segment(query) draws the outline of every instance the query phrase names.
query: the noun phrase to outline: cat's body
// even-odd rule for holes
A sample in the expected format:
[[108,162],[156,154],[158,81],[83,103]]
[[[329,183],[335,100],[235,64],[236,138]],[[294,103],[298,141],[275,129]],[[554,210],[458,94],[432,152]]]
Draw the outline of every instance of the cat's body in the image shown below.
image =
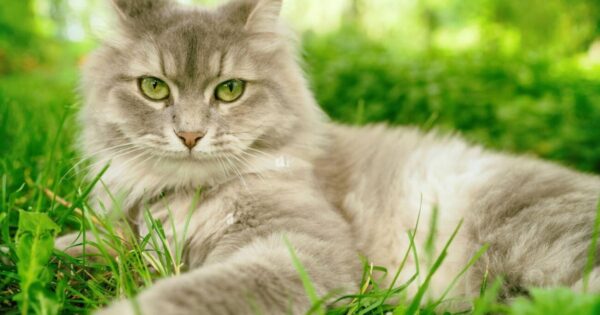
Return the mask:
[[[491,279],[501,275],[505,281],[505,296],[523,293],[527,287],[565,285],[580,289],[583,269],[586,262],[600,186],[599,177],[580,174],[551,164],[524,157],[517,157],[490,152],[456,137],[421,132],[411,128],[390,128],[375,126],[358,128],[333,126],[334,145],[317,164],[317,173],[325,188],[326,196],[349,221],[355,234],[357,249],[376,263],[395,271],[410,243],[406,231],[413,228],[419,214],[421,221],[415,235],[415,242],[420,251],[420,264],[427,266],[427,255],[423,252],[430,232],[430,222],[434,209],[438,209],[435,250],[437,255],[462,219],[464,224],[450,249],[446,261],[432,281],[432,294],[439,296],[466,265],[473,254],[487,243],[491,247],[453,291],[458,296],[473,296],[479,293],[484,272]],[[412,276],[416,267],[413,256],[408,256],[408,270],[400,274],[401,284]]]
[[[190,314],[301,313],[311,307],[284,239],[292,245],[321,295],[336,289],[357,290],[361,273],[359,254],[394,273],[409,247],[408,230],[414,227],[420,213],[421,220],[415,238],[420,263],[427,261],[423,250],[434,209],[439,208],[434,248],[438,253],[459,223],[465,219],[445,262],[432,281],[430,295],[439,296],[480,247],[488,243],[491,248],[455,288],[451,296],[473,296],[486,273],[506,278],[506,297],[532,286],[559,285],[580,287],[600,189],[600,179],[538,161],[488,152],[456,138],[421,133],[413,129],[378,126],[354,128],[329,123],[314,101],[291,49],[277,23],[281,0],[236,0],[214,11],[179,7],[167,1],[114,0],[125,36],[105,46],[91,57],[84,76],[85,106],[81,114],[84,130],[81,142],[86,156],[93,158],[93,176],[110,160],[111,166],[102,177],[103,185],[93,193],[98,209],[123,209],[144,234],[146,230],[139,212],[146,210],[165,222],[167,236],[181,235],[189,212],[193,210],[185,243],[188,274],[158,282],[137,297],[144,314]],[[103,311],[109,314],[132,314],[132,304],[124,300]],[[398,283],[413,277],[417,262],[410,254]],[[600,280],[595,271],[591,274],[591,289],[599,290]],[[194,208],[194,193],[202,186],[201,202]],[[167,85],[168,96],[159,99],[154,93],[163,92]],[[226,83],[225,100],[220,96],[221,82]]]

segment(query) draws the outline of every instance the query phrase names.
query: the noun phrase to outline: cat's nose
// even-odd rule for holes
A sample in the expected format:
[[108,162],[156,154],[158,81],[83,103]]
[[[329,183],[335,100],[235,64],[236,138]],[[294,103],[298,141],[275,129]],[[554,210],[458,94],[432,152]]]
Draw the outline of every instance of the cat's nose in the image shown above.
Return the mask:
[[190,150],[195,147],[200,140],[205,136],[205,132],[176,132],[176,134],[181,140]]

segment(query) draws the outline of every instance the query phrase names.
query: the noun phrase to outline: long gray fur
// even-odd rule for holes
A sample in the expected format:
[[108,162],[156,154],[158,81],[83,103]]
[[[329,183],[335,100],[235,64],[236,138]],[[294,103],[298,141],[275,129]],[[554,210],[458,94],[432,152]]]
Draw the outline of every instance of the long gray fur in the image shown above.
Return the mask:
[[[215,9],[183,6],[166,0],[112,0],[119,20],[119,34],[109,39],[88,59],[82,85],[85,102],[80,118],[83,129],[80,144],[85,156],[93,161],[91,176],[98,173],[108,161],[111,165],[92,197],[97,211],[123,210],[143,234],[147,231],[139,212],[147,210],[163,221],[174,220],[176,231],[184,226],[196,189],[205,188],[201,203],[193,209],[186,247],[187,274],[160,281],[135,298],[144,314],[301,314],[311,307],[284,239],[291,243],[320,294],[358,289],[361,272],[359,255],[364,255],[369,261],[395,271],[410,243],[405,232],[414,226],[418,215],[427,220],[439,209],[435,250],[439,251],[460,220],[465,220],[445,263],[431,283],[430,298],[439,297],[477,249],[489,243],[490,249],[448,296],[470,298],[478,292],[484,274],[505,278],[504,298],[525,293],[530,286],[566,285],[580,291],[600,188],[600,179],[533,159],[490,152],[455,137],[420,132],[411,128],[389,128],[380,125],[358,128],[330,123],[312,96],[298,61],[293,39],[278,20],[282,0],[234,0]],[[164,102],[152,102],[141,95],[136,82],[142,76],[155,76],[168,83],[173,94]],[[214,98],[215,85],[231,78],[247,81],[246,91],[238,101],[227,105]],[[175,131],[202,131],[207,134],[191,152],[176,136]],[[430,226],[421,222],[415,236],[421,263],[427,260],[423,250]],[[132,301],[119,301],[99,314],[134,314]],[[398,281],[408,280],[415,272],[417,262],[411,256]],[[590,289],[600,293],[600,270],[596,267],[590,275]],[[181,235],[165,224],[167,236]],[[64,238],[58,246],[65,247],[72,238]]]

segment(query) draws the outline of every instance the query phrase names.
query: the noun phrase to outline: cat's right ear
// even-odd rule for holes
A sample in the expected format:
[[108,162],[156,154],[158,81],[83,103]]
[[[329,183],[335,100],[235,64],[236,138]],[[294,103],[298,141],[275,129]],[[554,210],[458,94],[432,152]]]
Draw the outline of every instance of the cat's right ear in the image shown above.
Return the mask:
[[161,15],[168,11],[172,4],[172,0],[111,0],[113,6],[117,14],[122,25],[128,28],[143,27],[147,27],[157,23],[159,20]]

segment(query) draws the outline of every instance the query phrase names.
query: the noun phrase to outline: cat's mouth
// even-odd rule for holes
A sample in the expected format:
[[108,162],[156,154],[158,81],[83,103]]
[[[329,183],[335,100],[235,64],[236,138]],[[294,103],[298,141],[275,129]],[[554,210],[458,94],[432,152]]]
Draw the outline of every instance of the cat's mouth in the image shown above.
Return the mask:
[[188,164],[192,163],[201,164],[206,163],[210,164],[219,163],[226,166],[239,164],[253,155],[257,154],[255,149],[251,149],[251,143],[247,143],[231,136],[227,138],[225,134],[220,134],[219,137],[212,137],[209,135],[190,148],[175,145],[162,139],[159,141],[135,141],[138,147],[144,151],[155,157],[155,161],[160,161],[159,164],[166,163],[175,163],[182,162]]
[[222,160],[223,162],[230,163],[231,159],[232,160],[236,158],[232,157],[233,152],[217,151],[212,152],[193,150],[183,150],[179,151],[167,150],[157,150],[153,149],[151,153],[160,159],[167,159],[173,162],[183,161],[184,162],[196,162],[200,163],[205,162],[212,162]]

